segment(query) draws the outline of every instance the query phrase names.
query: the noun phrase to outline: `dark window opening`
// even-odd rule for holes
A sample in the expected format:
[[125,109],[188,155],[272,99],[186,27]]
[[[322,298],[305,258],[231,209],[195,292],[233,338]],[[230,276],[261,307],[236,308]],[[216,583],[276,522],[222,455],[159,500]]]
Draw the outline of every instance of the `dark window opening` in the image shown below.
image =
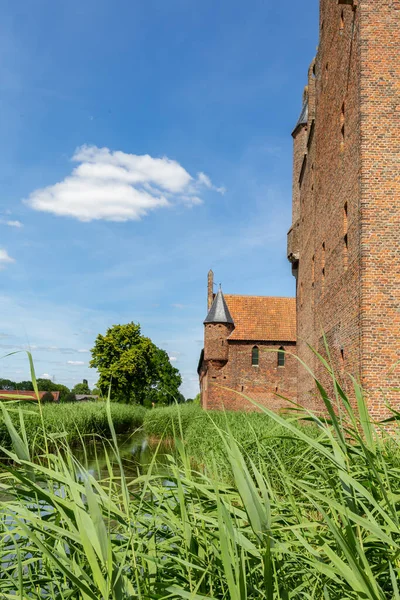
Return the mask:
[[344,149],[345,139],[345,105],[343,102],[341,109],[340,121],[341,131],[341,151],[345,150]]
[[285,355],[284,348],[282,347],[280,347],[278,351],[278,367],[284,367],[285,365]]
[[347,270],[348,264],[348,208],[347,201],[344,206],[343,219],[343,230],[344,234],[343,241],[343,262],[344,270]]
[[[315,120],[313,119],[311,123],[310,129],[307,142],[307,147],[309,150],[313,140],[315,129]],[[312,164],[312,169],[314,168]]]
[[255,346],[252,350],[252,366],[259,366],[259,348]]
[[299,179],[299,183],[300,187],[301,187],[305,172],[307,163],[307,154],[305,154],[303,160],[300,173]]
[[344,17],[344,12],[342,9],[341,13],[340,24],[340,31],[342,32],[344,29],[345,24]]

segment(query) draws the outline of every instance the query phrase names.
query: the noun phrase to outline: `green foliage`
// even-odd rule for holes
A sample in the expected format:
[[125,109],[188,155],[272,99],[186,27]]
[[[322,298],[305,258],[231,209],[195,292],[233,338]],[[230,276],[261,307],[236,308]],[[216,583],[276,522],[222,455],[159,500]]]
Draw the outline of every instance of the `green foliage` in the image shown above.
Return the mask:
[[[335,383],[335,408],[322,386],[318,387],[331,419],[322,421],[315,415],[319,433],[263,408],[263,414],[248,415],[247,436],[255,430],[246,447],[236,439],[242,435],[243,417],[213,413],[203,436],[211,446],[219,438],[233,477],[228,485],[210,473],[192,471],[186,445],[178,436],[175,440],[176,453],[169,457],[169,472],[156,472],[153,461],[147,473],[128,480],[116,444],[109,452],[117,457],[118,468],[100,482],[76,463],[72,454],[61,442],[59,451],[30,462],[28,444],[10,427],[14,441],[13,460],[0,479],[0,550],[0,594],[6,598],[77,600],[149,598],[236,600],[398,600],[400,573],[399,436],[390,439],[371,422],[361,390],[356,385],[353,393],[358,405],[358,416],[343,391]],[[180,406],[181,421],[170,408],[152,412],[153,422],[177,423],[177,430],[189,435],[191,421],[195,421],[199,436],[207,421],[200,419],[198,406]],[[262,456],[261,435],[270,438],[271,451]],[[107,405],[109,429],[115,439],[111,408]],[[298,452],[286,452],[285,434]],[[307,468],[301,468],[301,460],[305,460]]]
[[54,402],[54,398],[53,394],[49,391],[48,391],[44,393],[41,399],[42,404],[45,404],[50,402]]
[[[111,432],[108,421],[105,403],[101,402],[85,402],[72,404],[61,404],[51,403],[43,405],[43,418],[47,434],[53,445],[51,437],[55,434],[63,434],[63,438],[70,443],[79,442],[83,436],[99,435],[110,438]],[[126,433],[142,425],[146,410],[141,407],[111,403],[111,412],[117,433]],[[25,430],[29,445],[40,451],[44,444],[39,410],[37,405],[30,403],[24,403],[23,413]],[[10,448],[11,440],[5,422],[0,417],[0,446]],[[17,431],[21,432],[19,413],[14,403],[14,408],[8,408],[9,412]]]
[[105,336],[98,335],[92,353],[92,359],[89,366],[97,369],[100,375],[98,385],[103,395],[107,396],[109,386],[111,386],[113,400],[120,402],[144,404],[150,405],[156,403],[167,404],[176,397],[180,397],[178,389],[182,381],[178,371],[171,365],[166,352],[156,347],[149,338],[141,335],[140,325],[131,322],[125,325],[116,325],[108,329]]
[[[317,467],[313,453],[294,435],[288,434],[287,430],[262,412],[236,412],[204,411],[197,402],[177,406],[155,409],[146,413],[144,427],[146,434],[155,438],[172,438],[176,436],[183,436],[188,454],[194,464],[204,467],[226,481],[232,481],[233,476],[227,452],[222,437],[215,434],[216,428],[222,431],[231,433],[244,451],[248,460],[256,462],[261,459],[271,460],[275,452],[286,459],[297,473]],[[316,427],[309,425],[304,426],[297,424],[299,431],[306,430],[309,436],[318,436],[319,432]],[[278,473],[276,484],[279,487],[280,477]],[[311,468],[309,462],[313,464]]]
[[0,390],[10,391],[18,389],[16,387],[17,383],[8,379],[0,379]]
[[50,392],[56,391],[60,392],[60,401],[63,402],[65,397],[70,393],[70,389],[66,386],[61,384],[54,383],[51,379],[39,378],[37,380],[37,384],[39,391],[43,391]]
[[90,395],[91,393],[90,389],[86,380],[84,382],[76,384],[72,389],[72,393],[79,395]]
[[20,382],[17,382],[16,385],[16,389],[20,391],[34,391],[33,385],[31,381],[24,381]]
[[63,403],[67,403],[76,402],[76,397],[75,393],[71,392],[70,392],[64,396],[62,401]]
[[156,438],[172,438],[177,434],[179,437],[181,430],[184,436],[187,434],[189,428],[193,426],[196,421],[200,420],[204,422],[204,418],[207,419],[207,415],[201,411],[201,409],[191,403],[185,404],[159,408],[152,409],[146,412],[144,422],[144,429],[147,435]]

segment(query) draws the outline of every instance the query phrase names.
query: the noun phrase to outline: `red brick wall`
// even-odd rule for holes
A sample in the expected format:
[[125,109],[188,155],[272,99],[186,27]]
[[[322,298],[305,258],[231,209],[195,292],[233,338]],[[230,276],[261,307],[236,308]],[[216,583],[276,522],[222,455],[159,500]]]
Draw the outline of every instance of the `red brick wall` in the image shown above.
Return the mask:
[[[285,354],[285,367],[277,367],[277,351],[281,346],[289,353],[295,353],[296,349],[295,343],[271,343],[229,342],[229,360],[224,364],[212,361],[207,364],[207,372],[201,382],[203,408],[211,409],[244,410],[255,410],[254,405],[238,393],[249,396],[272,409],[277,410],[290,404],[278,397],[277,393],[292,400],[296,398],[297,364],[297,359],[289,354]],[[252,349],[256,344],[259,349],[259,367],[252,366]]]
[[[399,406],[399,393],[392,389],[400,386],[399,369],[390,370],[400,356],[400,290],[398,270],[400,249],[400,0],[359,0],[358,6],[340,5],[334,0],[320,0],[320,42],[315,64],[315,127],[313,139],[308,148],[307,164],[300,192],[299,249],[300,256],[297,283],[297,318],[298,354],[329,385],[318,362],[307,349],[306,341],[321,351],[323,347],[322,330],[326,334],[335,367],[339,375],[348,380],[345,373],[350,373],[360,379],[368,394],[371,410],[376,417],[385,415],[384,395]],[[299,373],[299,400],[314,406],[313,380],[300,368]]]
[[233,325],[214,323],[206,323],[205,328],[204,355],[204,360],[224,361],[228,361],[228,343],[227,338],[234,329]]
[[[323,349],[322,330],[326,335],[339,376],[346,370],[359,377],[361,369],[360,354],[360,181],[359,44],[359,13],[347,5],[338,5],[336,0],[322,0],[320,18],[320,42],[314,70],[308,73],[315,87],[315,120],[312,140],[308,139],[307,164],[300,193],[299,250],[300,257],[297,284],[297,325],[298,354],[329,387],[328,382],[307,343],[319,350]],[[299,401],[313,408],[321,408],[321,403],[315,395],[313,381],[303,368],[299,368]],[[311,110],[307,130],[310,135],[313,114]],[[343,213],[347,203],[347,224]],[[347,251],[344,237],[347,232]]]
[[386,414],[384,397],[400,408],[400,393],[392,388],[400,388],[400,367],[392,368],[400,360],[400,279],[399,275],[400,257],[400,0],[381,0],[377,2],[363,0],[358,9],[360,13],[360,48],[361,70],[360,106],[361,116],[361,187],[362,191],[361,208],[362,346],[363,383],[368,393],[372,412],[380,418]]

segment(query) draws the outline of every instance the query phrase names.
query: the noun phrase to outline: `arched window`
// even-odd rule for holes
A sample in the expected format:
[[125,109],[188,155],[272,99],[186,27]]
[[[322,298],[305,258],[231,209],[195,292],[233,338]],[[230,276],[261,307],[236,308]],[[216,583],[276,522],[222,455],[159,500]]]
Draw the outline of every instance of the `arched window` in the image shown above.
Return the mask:
[[284,367],[285,365],[285,355],[284,348],[282,347],[280,347],[278,351],[278,367]]
[[255,346],[252,350],[252,366],[259,366],[259,348]]

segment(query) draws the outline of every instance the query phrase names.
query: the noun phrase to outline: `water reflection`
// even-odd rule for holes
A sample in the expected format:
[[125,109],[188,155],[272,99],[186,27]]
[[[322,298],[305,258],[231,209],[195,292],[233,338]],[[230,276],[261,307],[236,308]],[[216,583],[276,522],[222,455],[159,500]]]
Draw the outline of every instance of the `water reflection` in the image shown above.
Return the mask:
[[[111,468],[114,474],[118,476],[119,467],[113,442],[108,440],[100,440],[95,438],[86,441],[84,447],[81,446],[73,449],[73,454],[84,469],[98,479],[104,479],[110,476],[109,470]],[[146,472],[154,456],[155,448],[148,443],[148,439],[143,431],[139,430],[126,436],[126,434],[117,436],[119,454],[123,464],[124,472],[126,477],[133,477]],[[162,451],[157,454],[157,471],[159,472],[165,462],[165,456]]]

